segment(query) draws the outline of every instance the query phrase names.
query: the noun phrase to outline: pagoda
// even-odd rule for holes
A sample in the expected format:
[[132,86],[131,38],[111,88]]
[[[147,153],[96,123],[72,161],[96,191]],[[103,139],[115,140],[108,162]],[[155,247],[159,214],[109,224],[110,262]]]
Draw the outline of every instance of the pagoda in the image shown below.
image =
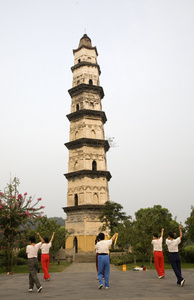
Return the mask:
[[111,178],[111,174],[107,169],[106,153],[109,149],[109,144],[104,135],[104,125],[107,120],[105,113],[102,109],[101,101],[104,96],[103,88],[100,86],[99,77],[101,73],[97,60],[98,53],[97,48],[92,46],[91,40],[85,33],[80,40],[78,48],[73,50],[74,58],[74,65],[71,69],[73,74],[73,79],[72,88],[68,91],[71,98],[71,111],[67,116],[70,123],[70,130],[69,141],[65,145],[69,151],[68,173],[64,174],[68,182],[67,197],[67,206],[63,208],[66,215],[66,228],[70,234],[66,242],[66,249],[75,249],[76,252],[87,252],[94,251],[95,239],[102,225],[99,219],[104,203],[109,200],[109,194],[108,183]]

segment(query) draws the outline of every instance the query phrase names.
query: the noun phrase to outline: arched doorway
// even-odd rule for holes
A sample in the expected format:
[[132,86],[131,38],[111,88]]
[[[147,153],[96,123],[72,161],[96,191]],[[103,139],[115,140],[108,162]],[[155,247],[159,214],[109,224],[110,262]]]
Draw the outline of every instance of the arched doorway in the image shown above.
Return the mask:
[[75,253],[79,252],[78,251],[78,244],[77,237],[74,237],[73,244],[73,248],[75,248]]

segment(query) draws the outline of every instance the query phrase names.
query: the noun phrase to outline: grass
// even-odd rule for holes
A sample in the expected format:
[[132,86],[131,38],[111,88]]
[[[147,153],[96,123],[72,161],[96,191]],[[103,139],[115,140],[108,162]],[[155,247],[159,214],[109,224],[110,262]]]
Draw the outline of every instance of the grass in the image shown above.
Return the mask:
[[[57,272],[61,272],[67,268],[67,267],[71,265],[71,263],[65,262],[60,262],[59,266],[57,262],[51,262],[49,266],[49,272],[52,273]],[[16,274],[25,273],[29,273],[28,267],[26,263],[25,265],[18,265],[14,266],[13,273],[18,273]],[[5,269],[1,269],[0,267],[0,274],[4,274],[6,273]],[[39,263],[40,273],[43,273],[40,261]]]
[[[155,266],[153,262],[152,267],[153,268],[150,268],[150,264],[147,262],[143,264],[142,262],[137,262],[136,266],[142,267],[140,266],[144,265],[148,270],[155,270]],[[181,263],[181,269],[189,269],[194,268],[194,263]],[[128,263],[130,264],[126,264],[126,269],[129,270],[133,270],[135,267],[134,263]],[[172,269],[171,264],[165,263],[165,269]],[[118,270],[122,270],[122,265],[118,265],[120,266],[115,266]]]

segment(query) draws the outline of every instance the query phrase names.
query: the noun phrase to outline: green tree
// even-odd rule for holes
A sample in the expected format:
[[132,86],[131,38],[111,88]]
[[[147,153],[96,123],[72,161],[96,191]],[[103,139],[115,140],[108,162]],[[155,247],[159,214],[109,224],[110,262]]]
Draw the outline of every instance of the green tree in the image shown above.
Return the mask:
[[150,265],[152,264],[152,260],[153,248],[151,244],[152,237],[154,232],[160,233],[162,228],[168,231],[172,230],[172,225],[174,229],[175,223],[176,223],[178,229],[178,223],[172,220],[172,216],[168,209],[163,208],[159,205],[155,205],[154,207],[148,208],[138,210],[135,214],[136,219],[134,221],[132,225],[131,245],[133,249],[133,253],[142,257],[143,262],[149,258],[150,260]]
[[62,246],[64,249],[66,240],[69,235],[67,231],[64,226],[57,224],[55,220],[48,218],[46,217],[48,216],[43,216],[38,222],[38,224],[35,230],[33,230],[30,232],[28,234],[37,236],[36,235],[38,231],[39,232],[42,238],[47,237],[50,239],[54,231],[55,233],[55,235],[52,243],[51,252],[50,251],[51,256],[54,256],[56,251],[58,251]]
[[[24,195],[18,193],[19,179],[15,177],[7,186],[4,190],[4,192],[0,192],[0,230],[1,234],[0,237],[0,241],[1,249],[5,251],[5,255],[6,267],[7,272],[12,272],[14,255],[13,252],[14,245],[18,243],[20,239],[22,234],[26,233],[29,227],[36,219],[40,219],[43,212],[39,211],[44,208],[44,206],[36,207],[36,205],[42,200],[39,197],[33,205],[32,201],[32,197],[28,197],[26,192]],[[25,241],[22,242],[25,243]]]
[[115,202],[110,201],[106,201],[103,207],[101,215],[100,214],[99,219],[103,224],[100,230],[105,231],[107,228],[110,232],[111,237],[114,233],[118,231],[118,229],[122,227],[121,224],[124,224],[124,222],[129,220],[132,218],[129,216],[127,216],[125,212],[122,212],[123,206]]
[[186,234],[187,238],[192,242],[194,242],[194,206],[191,206],[191,210],[190,217],[187,218],[185,222],[185,223],[186,227],[185,225]]

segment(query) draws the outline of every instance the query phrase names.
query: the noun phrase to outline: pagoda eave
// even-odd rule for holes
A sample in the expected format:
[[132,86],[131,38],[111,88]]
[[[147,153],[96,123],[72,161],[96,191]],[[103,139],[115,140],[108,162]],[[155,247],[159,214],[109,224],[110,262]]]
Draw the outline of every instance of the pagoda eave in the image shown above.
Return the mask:
[[79,205],[75,206],[63,207],[64,212],[68,213],[69,212],[74,212],[86,210],[90,210],[91,212],[91,210],[96,211],[102,211],[102,209],[103,205],[94,205],[88,204],[90,205]]
[[79,110],[74,112],[67,115],[66,116],[70,122],[75,120],[78,119],[82,118],[86,116],[92,117],[101,118],[103,122],[103,124],[105,124],[107,120],[106,115],[103,111],[99,111],[93,110],[83,109],[85,110]]
[[71,97],[73,97],[79,95],[80,93],[87,92],[94,92],[100,94],[101,98],[101,100],[104,96],[104,92],[102,87],[100,86],[98,86],[90,84],[86,84],[82,83],[83,84],[80,84],[68,90],[69,93]]
[[81,177],[86,177],[93,178],[106,177],[107,181],[111,181],[110,180],[112,177],[109,171],[97,170],[78,170],[78,171],[67,173],[63,175],[68,179],[71,179]]
[[69,142],[65,143],[65,145],[68,149],[69,150],[80,148],[84,146],[95,147],[104,147],[104,148],[106,152],[108,151],[110,147],[108,142],[107,140],[95,139],[86,138],[82,138]]
[[99,65],[97,64],[84,61],[82,61],[77,64],[71,67],[72,72],[76,69],[77,69],[83,66],[95,67],[98,69],[99,73],[100,76],[101,72]]

